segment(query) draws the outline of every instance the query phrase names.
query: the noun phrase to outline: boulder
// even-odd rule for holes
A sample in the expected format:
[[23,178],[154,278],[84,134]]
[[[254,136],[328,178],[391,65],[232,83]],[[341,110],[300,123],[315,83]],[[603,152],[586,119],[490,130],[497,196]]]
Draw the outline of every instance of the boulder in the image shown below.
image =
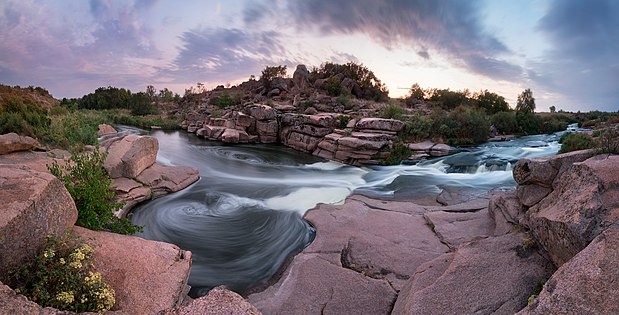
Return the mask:
[[206,295],[192,301],[187,305],[183,306],[160,313],[159,315],[229,315],[233,314],[244,315],[257,315],[262,314],[254,306],[250,304],[237,293],[227,290],[222,286],[214,288]]
[[21,136],[15,133],[9,133],[7,134],[0,135],[0,155],[18,151],[25,151],[34,149],[39,146],[38,142],[34,139],[30,137],[26,136]]
[[42,249],[45,244],[47,235],[60,235],[77,221],[77,209],[73,200],[61,181],[51,174],[32,170],[12,165],[0,165],[0,198],[2,206],[0,206],[0,281],[5,281],[4,277],[8,271],[26,260]]
[[413,151],[424,152],[429,153],[431,149],[431,148],[436,144],[432,142],[427,140],[419,143],[416,143],[408,144],[409,149]]
[[495,229],[493,235],[497,236],[506,234],[512,231],[515,226],[522,225],[525,212],[525,210],[515,193],[515,192],[496,194],[490,198],[488,209],[490,218],[491,217],[495,223]]
[[554,180],[575,162],[580,162],[585,160],[593,155],[593,150],[584,150],[582,151],[576,151],[543,158],[533,159],[521,159],[513,166],[513,175],[516,182],[520,185],[526,185],[533,184],[545,187],[553,187]]
[[318,110],[314,107],[311,106],[307,108],[302,112],[306,115],[314,115],[318,114]]
[[249,135],[244,131],[239,130],[235,129],[228,128],[222,133],[221,137],[221,141],[225,143],[247,143],[249,140]]
[[142,172],[136,179],[138,181],[149,188],[152,191],[151,196],[155,197],[175,192],[185,188],[199,179],[199,175],[197,170],[193,168],[184,166],[163,166],[157,163]]
[[257,120],[272,120],[276,118],[277,114],[276,110],[271,107],[267,105],[259,104],[255,105],[252,105],[249,109],[250,116],[254,117]]
[[274,119],[270,120],[258,121],[256,123],[256,131],[258,135],[259,139],[261,143],[273,143],[277,142],[277,138],[279,130],[279,126],[278,121]]
[[144,170],[155,163],[158,149],[158,142],[156,138],[148,136],[132,136],[113,138],[107,149],[107,157],[104,163],[104,167],[112,178],[124,177],[131,178],[135,178]]
[[340,85],[340,89],[349,95],[354,95],[357,97],[361,97],[362,95],[362,91],[360,87],[355,80],[349,78],[345,78],[341,81]]
[[534,291],[537,285],[553,273],[553,265],[535,250],[523,248],[524,235],[520,233],[481,239],[463,244],[453,253],[443,255],[419,267],[412,278],[400,293],[394,307],[392,314],[513,314],[527,305],[527,299]]
[[343,137],[338,139],[338,145],[340,145],[359,150],[360,149],[376,150],[380,150],[388,146],[388,141],[375,141],[365,140],[357,138],[351,137]]
[[309,77],[310,73],[306,66],[301,64],[296,66],[296,68],[293,74],[293,76],[292,81],[295,86],[296,87],[301,91],[309,86]]
[[457,248],[461,244],[470,241],[479,237],[483,237],[492,235],[494,231],[494,223],[492,219],[488,214],[487,208],[480,210],[472,210],[464,212],[455,212],[439,211],[424,213],[424,217],[441,241],[443,243],[453,249]]
[[64,315],[73,314],[75,313],[61,311],[51,308],[43,308],[36,303],[31,301],[22,295],[18,295],[14,290],[0,282],[0,309],[3,314],[18,314],[47,315],[54,315],[59,314]]
[[619,227],[614,225],[595,238],[588,246],[559,268],[546,283],[538,298],[518,314],[522,315],[535,314],[619,314],[619,285],[619,231]]
[[125,217],[135,205],[152,197],[152,192],[150,188],[132,179],[121,177],[112,180],[112,186],[116,193],[116,200],[125,204],[115,215],[119,217]]
[[98,126],[98,130],[97,134],[99,138],[100,137],[106,135],[117,133],[117,131],[111,126],[107,124],[101,124]]
[[[581,163],[575,163],[555,180],[555,189],[544,199],[530,208],[526,215],[528,225],[537,241],[542,245],[556,265],[560,266],[583,249],[603,230],[619,219],[619,163],[619,155],[601,155],[587,160]],[[530,178],[536,175],[532,174]]]
[[537,185],[535,184],[531,184],[529,185],[518,185],[517,190],[517,194],[518,198],[522,204],[528,207],[535,205],[548,195],[552,190],[551,188]]
[[152,314],[181,305],[189,289],[187,285],[191,263],[191,252],[179,249],[176,245],[160,242],[147,240],[137,237],[104,232],[97,232],[79,227],[74,227],[74,233],[94,248],[93,257],[94,268],[101,273],[104,280],[116,291],[116,303],[112,310],[117,310],[130,314]]
[[405,123],[399,120],[378,118],[361,118],[356,124],[355,128],[360,129],[386,130],[388,131],[399,132],[405,127]]

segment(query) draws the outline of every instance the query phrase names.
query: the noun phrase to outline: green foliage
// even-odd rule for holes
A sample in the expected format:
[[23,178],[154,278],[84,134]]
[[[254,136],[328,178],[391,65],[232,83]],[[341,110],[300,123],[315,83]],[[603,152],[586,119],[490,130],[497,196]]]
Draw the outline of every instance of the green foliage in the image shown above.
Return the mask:
[[343,106],[344,106],[345,109],[349,109],[352,107],[351,104],[350,96],[343,93],[339,95],[338,95],[336,99],[337,102]]
[[87,154],[73,154],[67,166],[61,166],[55,161],[48,167],[49,171],[63,182],[65,186],[71,195],[78,209],[78,217],[76,225],[95,230],[105,230],[116,233],[125,234],[133,234],[141,229],[128,222],[117,222],[120,221],[128,221],[127,217],[120,219],[113,215],[113,211],[120,208],[122,204],[115,202],[115,193],[111,186],[111,179],[106,171],[103,167],[106,155],[96,150]]
[[521,112],[532,113],[534,112],[536,107],[534,98],[531,90],[530,89],[526,89],[520,94],[518,96],[516,108],[516,111]]
[[389,157],[388,157],[382,161],[384,165],[400,165],[401,161],[406,159],[411,156],[411,151],[405,143],[400,141],[393,143],[390,152]]
[[83,96],[79,102],[79,109],[104,109],[125,108],[129,108],[130,102],[132,95],[131,91],[123,88],[119,88],[108,86],[107,88],[101,87],[95,90],[95,92]]
[[155,114],[157,110],[151,103],[152,97],[147,94],[148,93],[140,92],[132,95],[129,101],[129,106],[132,115],[143,116],[151,114]]
[[490,119],[492,124],[500,133],[505,134],[516,134],[520,132],[520,131],[516,117],[516,113],[512,111],[508,112],[499,112],[492,115]]
[[461,105],[469,105],[471,102],[470,96],[470,92],[466,89],[461,91],[452,91],[449,89],[430,89],[425,93],[429,96],[429,100],[436,102],[440,104],[442,108],[447,109],[453,109]]
[[49,236],[45,248],[31,261],[21,265],[9,275],[9,282],[16,292],[24,295],[34,302],[44,307],[51,307],[62,310],[77,312],[105,312],[112,308],[115,302],[115,292],[102,278],[100,273],[93,271],[93,266],[91,260],[93,248],[86,244],[79,244],[75,238],[66,235],[60,238]]
[[340,84],[341,82],[334,77],[329,77],[326,83],[326,87],[327,93],[330,96],[336,96],[340,95],[341,91]]
[[98,115],[93,115],[91,111],[81,110],[54,117],[52,118],[52,122],[49,133],[45,140],[50,143],[68,149],[74,149],[78,151],[85,145],[97,145],[97,138],[98,125],[109,121]]
[[605,154],[619,154],[619,131],[615,129],[607,128],[594,133],[597,137],[598,153]]
[[460,106],[450,114],[451,119],[455,120],[457,126],[454,131],[455,138],[447,141],[457,145],[464,145],[482,143],[487,141],[489,135],[490,123],[487,116],[482,109],[474,108],[467,108],[463,106]]
[[344,129],[352,119],[352,117],[348,115],[340,115],[339,118],[339,127],[340,129]]
[[384,101],[388,100],[388,90],[385,84],[380,81],[371,70],[361,64],[351,62],[344,64],[339,64],[327,62],[318,68],[314,68],[310,74],[310,81],[314,82],[317,79],[328,79],[333,78],[331,84],[327,80],[327,90],[329,95],[333,96],[337,96],[341,93],[339,85],[342,81],[334,78],[339,74],[342,78],[349,78],[355,81],[360,88],[362,94],[357,96],[363,99],[378,101]]
[[425,93],[418,83],[416,83],[412,85],[409,91],[409,95],[408,95],[407,99],[414,100],[424,100],[425,98]]
[[551,113],[555,113],[556,111],[556,107],[554,106],[550,106],[549,109]]
[[405,109],[400,106],[396,104],[388,104],[382,108],[379,114],[380,118],[403,120],[403,118],[406,113]]
[[579,150],[594,148],[596,144],[594,140],[590,135],[582,133],[565,133],[560,139],[559,143],[563,144],[562,145],[559,153],[564,153]]
[[18,94],[4,94],[0,99],[0,134],[12,132],[41,139],[47,135],[51,120],[48,116],[47,110],[37,104],[36,100],[26,96]]
[[278,66],[268,66],[263,69],[261,75],[260,80],[264,87],[267,93],[272,89],[272,83],[275,78],[282,77],[286,77],[286,65],[280,65]]
[[500,112],[504,112],[511,111],[508,104],[503,97],[495,93],[489,92],[488,90],[484,90],[479,92],[474,95],[474,99],[476,100],[477,106],[484,109],[487,114],[494,114]]
[[413,141],[419,141],[431,138],[432,127],[434,122],[430,116],[416,114],[412,116],[407,120],[407,126],[408,134]]
[[223,91],[216,100],[216,104],[220,109],[224,109],[230,106],[242,104],[242,100],[241,95],[237,93],[231,96],[228,92],[229,91]]
[[519,127],[520,133],[525,135],[540,134],[541,130],[542,119],[535,114],[535,112],[522,110],[523,111],[516,111],[516,120]]
[[549,116],[541,116],[541,125],[539,129],[541,133],[551,134],[552,133],[565,130],[567,129],[568,123],[564,117],[557,115],[553,115]]

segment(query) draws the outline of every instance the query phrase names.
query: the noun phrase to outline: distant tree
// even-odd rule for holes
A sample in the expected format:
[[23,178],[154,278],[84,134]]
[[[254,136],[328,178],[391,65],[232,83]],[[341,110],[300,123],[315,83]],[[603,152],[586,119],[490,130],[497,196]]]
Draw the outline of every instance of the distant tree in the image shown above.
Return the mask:
[[527,89],[522,92],[522,93],[518,95],[517,102],[516,111],[519,112],[527,112],[532,113],[534,112],[536,107],[534,98],[531,90],[527,88]]
[[388,100],[388,88],[377,78],[373,72],[363,65],[352,62],[341,64],[326,62],[318,68],[313,68],[310,74],[310,81],[313,82],[318,79],[331,79],[327,83],[328,87],[331,87],[331,94],[338,94],[339,90],[339,85],[342,79],[347,78],[351,79],[356,82],[360,89],[362,94],[357,96],[364,99],[379,101],[384,101]]
[[555,113],[556,111],[556,107],[554,106],[550,106],[549,109],[551,113]]
[[152,85],[148,85],[146,88],[146,94],[151,100],[155,100],[156,92],[157,94],[155,87]]
[[466,89],[461,91],[452,91],[449,89],[433,89],[428,91],[432,94],[429,94],[429,100],[439,103],[444,109],[453,109],[461,105],[469,105],[471,102],[470,95],[470,91]]
[[415,100],[424,100],[425,98],[425,93],[418,83],[414,83],[411,87],[409,91],[409,98]]
[[140,92],[135,94],[131,97],[130,102],[131,113],[134,115],[139,115],[141,116],[150,114],[155,112],[155,108],[151,104],[151,99],[147,93]]
[[503,97],[495,93],[490,92],[487,90],[476,93],[473,98],[476,100],[478,107],[479,107],[485,110],[487,114],[493,114],[505,111],[509,111],[510,109],[508,104]]
[[167,88],[163,88],[165,89],[159,91],[158,97],[160,101],[165,102],[170,102],[174,101],[174,93],[168,89]]
[[265,88],[267,94],[272,88],[272,83],[275,78],[282,77],[286,77],[286,65],[281,65],[277,66],[266,66],[262,71],[260,79],[261,82]]

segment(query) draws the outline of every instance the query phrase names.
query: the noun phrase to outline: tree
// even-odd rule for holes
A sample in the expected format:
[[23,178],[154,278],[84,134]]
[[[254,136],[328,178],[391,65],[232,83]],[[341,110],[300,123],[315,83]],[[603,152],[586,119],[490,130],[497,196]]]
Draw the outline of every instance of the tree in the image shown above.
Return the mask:
[[151,100],[154,100],[156,94],[156,90],[154,86],[152,85],[148,85],[146,88],[146,95],[148,95],[148,98],[149,96]]
[[151,104],[151,99],[147,94],[143,92],[135,93],[131,98],[129,102],[130,103],[131,113],[134,115],[139,115],[141,116],[150,114],[154,112],[155,110]]
[[425,98],[425,93],[418,83],[414,83],[411,87],[409,91],[409,98],[413,100],[424,100]]
[[262,71],[261,75],[260,80],[265,88],[267,94],[272,88],[272,83],[275,78],[282,77],[286,77],[286,65],[281,65],[277,66],[266,66]]
[[549,109],[551,113],[555,113],[556,111],[556,107],[554,106],[550,106]]
[[533,113],[535,110],[535,100],[533,96],[532,92],[528,87],[527,89],[523,91],[519,96],[518,94],[516,110],[518,112],[524,112]]
[[474,95],[474,98],[477,102],[478,107],[483,108],[487,114],[494,114],[500,112],[509,111],[510,109],[508,104],[503,97],[495,93],[489,92],[488,90],[484,90],[479,92]]

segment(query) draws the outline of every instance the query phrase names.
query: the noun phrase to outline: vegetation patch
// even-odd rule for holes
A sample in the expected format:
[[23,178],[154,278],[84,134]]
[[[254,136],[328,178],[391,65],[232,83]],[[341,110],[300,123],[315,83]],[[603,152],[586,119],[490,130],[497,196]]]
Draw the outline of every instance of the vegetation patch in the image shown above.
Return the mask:
[[45,248],[35,256],[33,260],[21,265],[9,275],[10,286],[14,288],[17,293],[22,294],[43,307],[51,307],[61,310],[77,312],[105,312],[112,308],[115,302],[115,292],[102,278],[101,274],[95,271],[91,261],[93,248],[68,234],[61,237],[48,237]]
[[126,218],[118,218],[113,214],[114,210],[120,209],[123,205],[115,201],[115,193],[111,186],[112,181],[105,169],[103,167],[106,155],[98,150],[89,153],[72,155],[67,166],[60,166],[55,160],[48,168],[50,172],[62,181],[74,200],[78,210],[78,217],[76,225],[84,227],[92,230],[103,230],[123,234],[131,235],[141,230],[141,227],[137,227]]

